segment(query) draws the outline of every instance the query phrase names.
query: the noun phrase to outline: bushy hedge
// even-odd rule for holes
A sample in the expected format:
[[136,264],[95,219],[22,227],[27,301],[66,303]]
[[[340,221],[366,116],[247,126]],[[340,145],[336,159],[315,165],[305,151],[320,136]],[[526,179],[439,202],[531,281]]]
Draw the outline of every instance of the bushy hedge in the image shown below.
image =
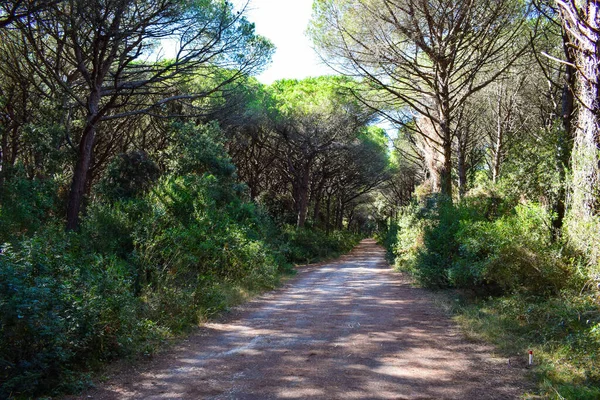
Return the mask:
[[65,233],[59,228],[48,229],[5,249],[0,262],[0,397],[7,398],[12,394],[33,395],[37,393],[60,390],[67,386],[77,384],[78,378],[72,376],[74,370],[81,367],[85,360],[94,361],[108,359],[120,353],[153,332],[148,332],[141,314],[141,302],[135,298],[131,289],[133,278],[126,264],[117,258],[87,252],[81,244],[79,235]]
[[203,316],[222,310],[228,303],[227,292],[236,287],[251,291],[274,287],[286,260],[268,238],[272,223],[253,205],[239,200],[213,175],[164,176],[144,197],[112,203],[99,203],[91,206],[80,233],[66,233],[59,227],[48,226],[30,237],[4,246],[0,261],[0,398],[11,394],[34,395],[78,384],[79,377],[73,372],[116,356],[151,349],[156,341],[197,322]]
[[404,209],[397,223],[398,229],[395,240],[391,247],[397,267],[412,272],[424,286],[438,288],[453,287],[471,289],[482,295],[522,292],[539,295],[556,293],[570,285],[574,285],[584,277],[575,275],[577,258],[562,242],[553,240],[550,214],[544,207],[534,204],[515,204],[488,193],[480,193],[454,205],[445,201],[430,202],[434,207],[424,208],[413,206]]
[[161,341],[230,305],[241,291],[258,291],[274,287],[283,272],[289,271],[291,263],[304,263],[335,256],[352,248],[360,239],[354,234],[338,232],[329,234],[315,230],[277,227],[266,213],[254,204],[241,201],[234,184],[227,179],[207,174],[164,175],[143,195],[114,202],[99,201],[90,205],[80,231],[67,233],[59,224],[47,224],[33,234],[19,237],[4,245],[0,260],[0,398],[72,391],[87,384],[80,373],[101,362],[130,354],[151,353]]
[[349,251],[358,244],[361,238],[360,235],[347,231],[335,231],[329,234],[323,231],[317,229],[303,228],[297,228],[288,224],[283,231],[283,240],[285,244],[284,253],[289,260],[294,263],[309,263],[339,256],[339,255]]

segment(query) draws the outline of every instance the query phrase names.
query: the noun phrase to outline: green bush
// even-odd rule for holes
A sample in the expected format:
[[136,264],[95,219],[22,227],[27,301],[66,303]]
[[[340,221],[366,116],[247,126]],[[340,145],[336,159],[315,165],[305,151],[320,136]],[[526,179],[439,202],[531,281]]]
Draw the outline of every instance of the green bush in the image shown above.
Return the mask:
[[394,249],[396,246],[398,239],[398,231],[399,227],[397,222],[393,221],[391,223],[383,222],[379,222],[379,230],[375,233],[375,238],[378,244],[382,246],[386,249],[386,258],[390,263],[394,263],[395,257]]
[[115,257],[106,257],[82,251],[77,235],[64,233],[61,228],[50,228],[13,246],[8,246],[0,260],[0,397],[8,397],[10,393],[27,395],[63,389],[74,384],[73,370],[84,367],[96,360],[105,360],[121,354],[125,349],[130,348],[129,341],[143,339],[137,321],[139,306],[130,289],[131,278],[125,265]]
[[457,205],[438,200],[430,201],[428,208],[406,207],[401,211],[394,243],[391,247],[397,268],[412,272],[423,286],[438,288],[454,287],[474,290],[482,295],[522,292],[534,294],[547,294],[556,293],[579,280],[571,274],[578,259],[565,244],[554,242],[552,237],[551,216],[545,208],[534,204],[514,205],[489,192],[480,192],[467,198]]
[[519,204],[512,199],[505,199],[489,191],[477,191],[455,205],[433,199],[426,202],[427,207],[408,207],[403,209],[397,222],[398,230],[395,240],[390,240],[398,268],[412,272],[424,286],[439,288],[459,288],[463,299],[471,303],[465,306],[458,302],[457,317],[467,332],[497,345],[501,351],[511,357],[522,357],[530,348],[535,352],[541,392],[549,398],[594,399],[600,395],[600,370],[598,352],[600,345],[600,316],[597,293],[589,289],[596,284],[590,277],[585,254],[577,253],[566,243],[552,235],[552,216],[544,206],[532,203]]
[[10,241],[19,236],[33,233],[42,227],[47,222],[56,217],[56,211],[59,201],[57,194],[58,185],[53,179],[26,178],[24,171],[17,169],[3,183],[0,187],[0,243]]
[[438,288],[447,287],[451,284],[448,275],[448,271],[456,258],[459,244],[456,237],[460,224],[461,217],[459,213],[464,210],[455,208],[449,201],[438,201],[432,213],[427,213],[424,222],[423,239],[423,245],[418,249],[414,263],[414,272],[420,282],[427,287],[434,287]]
[[526,291],[535,294],[556,294],[568,284],[570,278],[560,245],[552,242],[551,229],[551,217],[545,209],[537,205],[529,204],[516,206],[513,214],[505,216],[492,222],[482,221],[477,222],[461,221],[461,225],[456,237],[459,244],[459,257],[449,270],[450,281],[454,286],[470,288],[481,286],[498,289],[504,292]]
[[423,229],[424,225],[422,221],[416,216],[414,206],[404,208],[401,212],[401,215],[397,224],[396,242],[392,248],[392,252],[394,256],[394,262],[397,269],[413,273],[415,272],[415,259],[423,243]]
[[147,191],[158,178],[160,174],[159,168],[154,161],[150,159],[146,153],[142,151],[135,151],[118,155],[110,164],[99,186],[99,192],[108,199],[112,201],[137,197]]
[[329,258],[336,257],[350,250],[357,245],[360,240],[360,236],[348,231],[336,231],[330,234],[320,230],[312,228],[297,228],[291,225],[287,225],[284,230],[284,242],[288,244],[285,249],[285,255],[290,262],[297,263],[310,263]]

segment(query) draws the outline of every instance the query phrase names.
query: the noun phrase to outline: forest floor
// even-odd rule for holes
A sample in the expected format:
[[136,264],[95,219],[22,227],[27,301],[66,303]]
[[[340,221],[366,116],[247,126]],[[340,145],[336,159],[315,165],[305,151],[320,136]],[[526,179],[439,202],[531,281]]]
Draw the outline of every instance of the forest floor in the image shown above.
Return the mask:
[[192,335],[167,352],[139,365],[121,365],[116,367],[107,381],[80,396],[85,399],[384,399],[514,399],[533,388],[525,377],[527,370],[493,354],[493,349],[484,344],[467,341],[450,317],[433,301],[431,293],[413,286],[409,278],[391,270],[384,258],[384,251],[371,240],[365,240],[350,253],[332,262],[299,268],[299,273],[282,287],[233,310],[215,321],[205,324]]

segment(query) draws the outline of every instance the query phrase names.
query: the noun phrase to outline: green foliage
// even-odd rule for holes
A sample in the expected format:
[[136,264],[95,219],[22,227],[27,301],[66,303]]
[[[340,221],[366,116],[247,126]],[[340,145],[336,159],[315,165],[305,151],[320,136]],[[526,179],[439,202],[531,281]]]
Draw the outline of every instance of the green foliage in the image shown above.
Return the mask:
[[479,286],[485,286],[507,292],[523,291],[538,294],[555,294],[569,282],[568,268],[560,246],[552,243],[550,215],[543,207],[531,204],[517,206],[512,214],[504,216],[494,221],[461,221],[456,237],[460,244],[459,251],[460,258],[453,264],[449,272],[450,280],[454,286],[471,288]]
[[351,107],[358,108],[359,103],[351,94],[348,90],[344,90],[345,87],[356,85],[350,78],[338,76],[323,76],[315,78],[308,78],[301,80],[289,79],[285,79],[277,81],[270,86],[268,90],[271,96],[270,112],[276,112],[282,115],[289,116],[300,114],[319,114],[329,112],[333,112],[343,107],[347,108]]
[[[153,353],[156,344],[209,316],[224,310],[255,292],[275,287],[281,273],[289,271],[290,262],[304,262],[333,256],[348,250],[356,244],[358,237],[348,233],[336,232],[330,235],[315,230],[287,228],[282,233],[266,212],[254,204],[241,201],[239,187],[231,177],[232,168],[227,157],[221,154],[222,148],[209,138],[203,151],[181,149],[182,156],[172,169],[182,173],[165,175],[153,183],[147,179],[146,169],[121,160],[115,164],[115,191],[89,206],[80,231],[68,233],[54,225],[33,224],[35,217],[19,217],[20,224],[4,224],[10,230],[36,229],[21,239],[11,235],[0,258],[0,398],[12,395],[30,396],[76,390],[86,384],[79,371],[88,369],[103,361],[128,354]],[[22,215],[43,210],[43,204],[35,201],[21,203]],[[7,182],[7,187],[28,189],[39,182],[22,179],[15,182]],[[11,195],[24,197],[23,192],[15,191]],[[56,204],[50,200],[45,207],[50,209]]]
[[423,243],[423,228],[424,224],[416,217],[413,207],[406,207],[403,211],[397,225],[396,242],[392,248],[392,253],[394,257],[395,266],[400,270],[414,272],[415,265],[414,263],[419,250]]
[[56,183],[13,173],[3,184],[0,213],[1,239],[6,242],[0,255],[0,397],[36,395],[76,390],[86,384],[80,372],[106,360],[129,354],[153,352],[156,344],[206,317],[223,310],[255,292],[275,287],[281,273],[289,271],[289,260],[301,251],[303,259],[326,256],[348,248],[350,240],[345,235],[305,234],[317,242],[327,243],[324,251],[318,246],[304,249],[301,239],[288,246],[285,241],[300,237],[283,235],[264,210],[241,199],[241,186],[234,181],[235,169],[225,151],[218,126],[176,126],[176,141],[169,151],[176,155],[168,167],[169,173],[158,179],[158,167],[142,153],[123,154],[113,162],[101,184],[103,195],[90,205],[79,232],[66,233],[56,225],[61,223],[54,215],[58,204]]
[[454,301],[457,317],[467,334],[496,344],[503,353],[513,358],[522,358],[530,348],[534,351],[541,391],[546,397],[560,399],[596,399],[600,393],[600,367],[598,353],[600,346],[600,316],[597,293],[589,289],[589,272],[585,265],[585,256],[575,252],[569,245],[552,236],[552,215],[543,206],[532,203],[516,203],[510,196],[502,197],[492,191],[474,191],[457,205],[429,198],[424,201],[429,207],[407,207],[403,209],[397,222],[397,233],[394,239],[385,241],[393,252],[397,268],[413,273],[422,285],[437,288],[459,288],[464,303]]
[[138,320],[140,305],[129,290],[132,280],[123,262],[114,257],[88,253],[82,247],[78,235],[65,233],[59,228],[50,227],[31,238],[7,247],[0,259],[0,397],[7,398],[11,393],[29,395],[63,390],[75,384],[73,369],[85,367],[97,360],[105,360],[121,354],[151,333]]
[[14,236],[35,232],[46,222],[54,217],[59,201],[57,194],[58,185],[54,180],[43,178],[30,178],[24,175],[24,171],[17,167],[0,186],[0,243],[12,240]]
[[330,234],[320,230],[307,228],[297,228],[291,225],[287,225],[284,230],[284,242],[287,243],[285,254],[290,261],[296,263],[309,263],[336,257],[350,250],[357,245],[360,240],[360,236],[348,231],[336,231]]
[[399,224],[395,222],[390,223],[389,226],[386,221],[383,227],[380,226],[378,231],[375,236],[377,243],[383,246],[386,250],[386,259],[392,264],[395,260],[396,255],[394,249],[398,240],[398,232]]
[[169,336],[230,305],[236,291],[257,291],[273,287],[286,264],[266,235],[270,229],[267,217],[252,205],[238,200],[224,202],[224,192],[231,191],[233,185],[224,185],[211,175],[189,175],[181,177],[163,177],[144,197],[107,204],[96,203],[90,208],[80,233],[66,233],[58,228],[49,228],[6,247],[0,259],[0,313],[2,322],[0,332],[1,398],[11,393],[29,395],[74,388],[75,371],[101,361],[132,352],[151,352],[155,341]]
[[404,209],[398,222],[398,231],[395,242],[391,247],[398,268],[412,272],[424,286],[435,288],[453,287],[473,290],[483,295],[520,292],[539,295],[559,293],[562,289],[582,284],[583,275],[575,273],[579,259],[566,245],[552,241],[551,216],[544,207],[530,203],[513,206],[513,202],[503,200],[493,193],[480,192],[472,195],[457,205],[441,200],[429,201],[431,207],[419,209],[410,207]]
[[167,151],[167,158],[169,161],[168,169],[173,173],[177,175],[196,174],[200,175],[208,172],[220,178],[234,178],[235,168],[225,150],[223,135],[216,122],[204,125],[184,124],[174,124],[173,129],[175,138],[174,143]]
[[158,178],[160,174],[158,166],[142,151],[133,151],[133,152],[121,154],[112,161],[100,185],[99,192],[109,199],[113,201],[132,198],[144,193]]

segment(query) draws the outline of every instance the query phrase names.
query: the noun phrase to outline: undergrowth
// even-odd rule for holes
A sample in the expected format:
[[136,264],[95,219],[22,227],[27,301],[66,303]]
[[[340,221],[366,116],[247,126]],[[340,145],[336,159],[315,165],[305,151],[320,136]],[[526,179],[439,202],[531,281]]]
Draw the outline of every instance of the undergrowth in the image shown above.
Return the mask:
[[528,349],[534,352],[540,394],[547,398],[562,399],[600,399],[600,296],[589,276],[590,267],[584,255],[572,250],[567,242],[552,236],[551,215],[544,207],[531,203],[517,203],[492,193],[479,192],[454,205],[441,201],[428,201],[429,206],[414,204],[403,209],[391,229],[382,233],[378,241],[386,245],[397,269],[411,273],[422,286],[437,289],[453,289],[451,293],[462,293],[452,301],[456,319],[468,335],[494,344],[503,355],[510,357],[526,357]]

